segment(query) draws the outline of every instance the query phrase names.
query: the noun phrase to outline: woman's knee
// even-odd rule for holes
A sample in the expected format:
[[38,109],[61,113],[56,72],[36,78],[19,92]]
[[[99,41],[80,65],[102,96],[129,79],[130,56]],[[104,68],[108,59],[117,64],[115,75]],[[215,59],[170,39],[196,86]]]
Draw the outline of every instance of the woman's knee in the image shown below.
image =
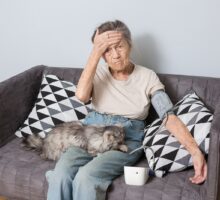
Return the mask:
[[65,182],[72,182],[73,178],[74,178],[73,173],[74,175],[73,170],[70,164],[67,160],[63,159],[65,160],[60,159],[56,164],[54,170],[49,171],[46,173],[46,177],[49,183],[50,182],[62,183]]
[[79,183],[83,185],[85,185],[87,181],[88,182],[91,178],[92,177],[90,173],[90,172],[83,169],[80,169],[77,173],[74,179],[75,184],[76,183]]
[[78,187],[83,188],[88,188],[92,186],[93,185],[98,185],[96,184],[100,185],[99,184],[102,179],[97,176],[97,173],[93,173],[97,170],[95,169],[91,170],[87,168],[81,167],[83,168],[80,168],[75,177],[73,181],[73,186],[76,190]]
[[50,183],[65,184],[72,184],[73,179],[72,174],[67,171],[63,170],[50,170],[52,171],[48,171],[46,174],[47,181]]

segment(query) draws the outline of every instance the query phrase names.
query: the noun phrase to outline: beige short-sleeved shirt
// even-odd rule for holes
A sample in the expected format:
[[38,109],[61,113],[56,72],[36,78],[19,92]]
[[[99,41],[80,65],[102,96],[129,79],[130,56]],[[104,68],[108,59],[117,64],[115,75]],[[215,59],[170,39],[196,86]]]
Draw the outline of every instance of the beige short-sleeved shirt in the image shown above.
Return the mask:
[[98,66],[96,72],[93,83],[92,101],[93,107],[96,111],[102,113],[115,115],[119,115],[123,116],[127,118],[144,120],[147,116],[149,111],[150,103],[150,97],[156,90],[163,89],[164,91],[164,85],[160,81],[156,74],[153,70],[137,65],[135,65],[133,72],[129,76],[127,80],[118,80],[114,79],[109,70],[108,66]]

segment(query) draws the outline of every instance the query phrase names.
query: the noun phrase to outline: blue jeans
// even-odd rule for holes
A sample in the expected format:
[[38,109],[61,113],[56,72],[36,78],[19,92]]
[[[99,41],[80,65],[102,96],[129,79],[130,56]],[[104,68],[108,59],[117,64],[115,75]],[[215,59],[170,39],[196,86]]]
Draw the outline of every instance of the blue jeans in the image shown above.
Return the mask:
[[104,200],[106,196],[106,191],[108,187],[114,179],[123,173],[123,167],[126,165],[134,165],[138,161],[142,154],[142,152],[138,151],[131,155],[127,154],[131,151],[141,146],[144,135],[143,128],[144,130],[144,122],[139,120],[132,120],[119,116],[115,116],[97,113],[98,112],[90,112],[84,121],[84,124],[92,124],[111,125],[119,123],[123,125],[126,133],[126,143],[129,149],[128,153],[112,150],[94,157],[89,154],[84,150],[76,147],[71,147],[63,154],[53,170],[47,172],[46,175],[49,185],[47,197],[48,200]]

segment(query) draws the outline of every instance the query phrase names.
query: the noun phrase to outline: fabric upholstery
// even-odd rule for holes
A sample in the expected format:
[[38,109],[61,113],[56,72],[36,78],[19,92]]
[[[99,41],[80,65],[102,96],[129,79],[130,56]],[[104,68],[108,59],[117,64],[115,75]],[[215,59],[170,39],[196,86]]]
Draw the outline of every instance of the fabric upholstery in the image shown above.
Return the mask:
[[[54,168],[55,163],[51,161],[44,161],[38,156],[36,152],[28,151],[25,150],[20,147],[20,141],[18,137],[0,149],[0,194],[7,196],[11,200],[11,198],[25,200],[41,200],[46,199],[47,186],[47,182],[44,175],[47,170]],[[189,182],[188,177],[193,175],[193,170],[188,170],[183,172],[170,174],[162,179],[158,178],[152,178],[143,186],[129,186],[124,183],[124,176],[121,176],[114,181],[112,186],[109,189],[108,200],[148,200],[149,195],[156,200],[188,200],[198,197],[194,199],[199,199],[201,187],[202,189],[207,185],[198,186],[194,185]],[[137,165],[146,167],[146,161],[145,159]],[[180,197],[182,193],[184,196]]]
[[47,190],[47,183],[45,177],[45,173],[48,169],[52,169],[54,167],[55,163],[51,161],[45,161],[41,159],[39,155],[35,152],[22,149],[20,145],[20,139],[16,138],[1,148],[0,155],[0,194],[7,197],[11,200],[11,198],[17,199],[34,200],[42,200],[45,198]]
[[[0,147],[0,195],[5,195],[11,200],[41,200],[46,199],[47,183],[44,174],[48,169],[52,169],[56,163],[41,160],[39,156],[34,152],[25,151],[20,147],[19,138],[12,139],[11,137],[15,131],[24,121],[30,111],[37,96],[41,80],[42,72],[51,73],[63,78],[68,81],[72,81],[76,84],[82,69],[48,67],[44,66],[38,66],[1,83],[0,84],[0,143],[7,145]],[[163,178],[155,178],[151,179],[145,185],[140,187],[134,186],[129,186],[124,183],[124,177],[122,176],[116,179],[113,183],[108,192],[108,200],[175,200],[184,200],[188,199],[199,200],[220,200],[219,186],[220,184],[220,120],[220,78],[198,77],[189,76],[160,74],[159,76],[161,81],[165,86],[166,90],[174,104],[192,88],[198,95],[212,112],[214,111],[213,123],[211,129],[211,140],[209,152],[208,165],[209,169],[208,174],[208,179],[203,185],[195,185],[190,183],[188,178],[194,174],[192,169],[181,172],[169,174]],[[149,117],[147,120],[148,123],[154,119],[155,113],[152,108]],[[138,165],[146,166],[146,160],[144,159]],[[12,104],[15,98],[17,104]],[[9,97],[12,101],[7,101]]]
[[40,87],[42,74],[45,66],[36,66],[17,75],[11,78],[0,83],[0,147],[5,144],[13,138],[15,138],[14,133],[17,129],[23,122],[31,110],[36,99],[36,96]]

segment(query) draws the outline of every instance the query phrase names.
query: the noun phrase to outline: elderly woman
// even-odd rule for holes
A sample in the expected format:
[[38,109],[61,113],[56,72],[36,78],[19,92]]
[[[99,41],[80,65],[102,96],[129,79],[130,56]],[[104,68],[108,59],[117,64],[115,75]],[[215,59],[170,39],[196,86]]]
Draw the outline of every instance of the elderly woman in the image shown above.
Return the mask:
[[[98,27],[92,36],[93,48],[78,83],[76,95],[81,102],[87,102],[92,96],[92,102],[94,109],[84,120],[84,124],[95,124],[110,125],[118,123],[123,124],[126,134],[126,143],[129,149],[128,153],[124,153],[119,151],[108,151],[94,158],[81,148],[71,147],[66,151],[56,165],[54,170],[47,173],[47,178],[49,183],[48,200],[98,200],[104,200],[106,195],[106,191],[112,180],[123,173],[123,167],[126,165],[132,165],[136,163],[142,155],[142,151],[137,151],[132,154],[128,154],[133,150],[141,146],[144,135],[144,124],[143,120],[147,117],[152,97],[160,93],[159,101],[164,103],[166,108],[166,98],[168,98],[164,91],[164,86],[158,78],[155,72],[149,69],[135,64],[130,60],[131,45],[131,35],[129,30],[125,24],[118,20],[110,22],[105,22]],[[183,123],[170,111],[166,117],[166,127],[185,147],[192,156],[195,171],[195,175],[189,179],[191,182],[197,184],[201,183],[206,179],[207,173],[207,165],[203,156],[196,143]],[[105,60],[107,66],[97,66],[101,57]],[[164,116],[164,111],[157,108],[159,116]]]

